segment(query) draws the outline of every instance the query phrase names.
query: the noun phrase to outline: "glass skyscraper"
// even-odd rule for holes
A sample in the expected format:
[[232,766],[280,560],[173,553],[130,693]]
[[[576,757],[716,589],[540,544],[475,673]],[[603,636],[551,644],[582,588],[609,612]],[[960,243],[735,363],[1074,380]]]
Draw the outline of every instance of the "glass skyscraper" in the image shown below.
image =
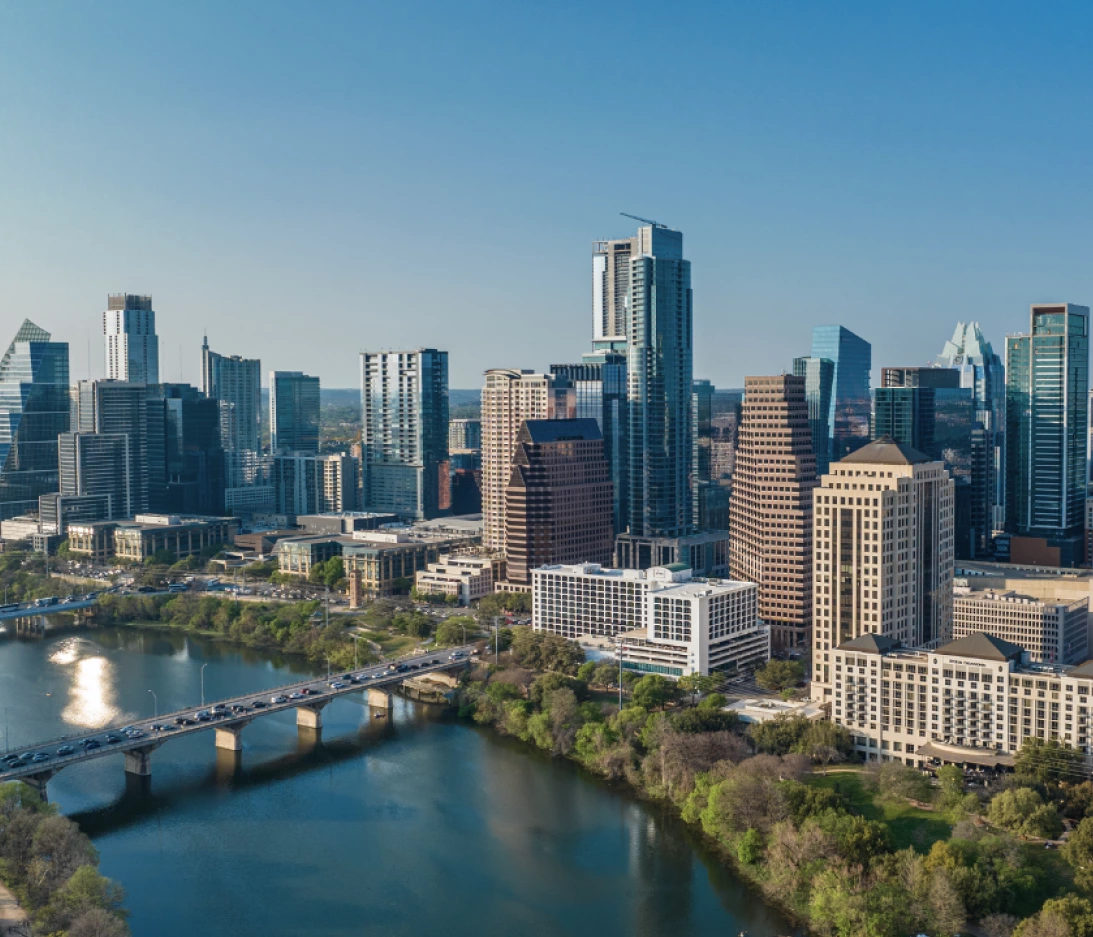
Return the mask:
[[[831,393],[826,416],[826,427],[817,427],[826,431],[826,447],[821,439],[816,450],[818,475],[826,473],[831,462],[837,461],[868,443],[871,414],[870,375],[871,367],[871,344],[841,325],[814,326],[811,353],[811,359],[829,359],[832,363]],[[808,393],[808,377],[806,373],[806,396]],[[818,411],[821,401],[816,401]]]
[[605,350],[583,354],[580,364],[552,364],[550,370],[555,377],[568,381],[575,392],[575,417],[596,419],[603,438],[604,452],[613,485],[613,521],[616,534],[624,531],[628,520],[627,503],[628,474],[627,419],[627,361],[626,354]]
[[830,359],[805,356],[795,358],[793,364],[794,376],[805,378],[805,392],[813,452],[816,457],[817,477],[821,476],[828,471],[829,433],[829,421],[834,375],[834,363]]
[[299,372],[271,371],[270,376],[270,414],[271,448],[274,453],[283,452],[318,453],[319,443],[320,379]]
[[683,233],[653,224],[639,228],[633,256],[629,258],[628,315],[626,324],[629,413],[629,534],[641,537],[680,537],[693,530],[692,499],[692,399],[693,365],[692,323],[693,307],[690,262],[683,258]]
[[[1006,508],[1007,530],[1021,538],[1045,539],[1048,549],[1041,559],[1048,564],[1070,566],[1082,560],[1084,523],[1086,439],[1089,399],[1089,308],[1071,304],[1032,305],[1029,334],[1007,337],[1006,464]],[[1025,558],[1025,545],[1011,544],[1011,556],[1015,562]],[[1037,544],[1028,544],[1030,550],[1038,549]]]
[[58,435],[68,431],[70,415],[69,390],[69,352],[67,343],[53,342],[50,334],[30,321],[25,319],[0,362],[0,520],[37,510],[39,496],[58,491]]
[[430,348],[399,352],[360,353],[362,425],[362,480],[367,510],[396,513],[403,517],[418,520],[433,519],[450,509],[449,451],[448,446],[449,418],[448,352]]

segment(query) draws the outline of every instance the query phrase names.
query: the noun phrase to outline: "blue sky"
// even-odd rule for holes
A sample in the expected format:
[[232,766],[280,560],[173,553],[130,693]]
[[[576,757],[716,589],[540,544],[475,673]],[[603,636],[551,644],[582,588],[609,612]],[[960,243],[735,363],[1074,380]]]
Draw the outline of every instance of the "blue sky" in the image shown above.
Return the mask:
[[263,3],[5,3],[0,15],[0,330],[11,333],[25,314],[71,343],[73,377],[102,372],[101,312],[107,292],[152,292],[159,319],[163,379],[197,381],[202,328],[216,350],[262,357],[263,366],[320,374],[325,386],[355,386],[358,350],[428,344],[449,349],[452,387],[475,387],[488,366],[542,367],[579,357],[590,341],[590,252],[593,239],[631,233],[625,210],[682,229],[695,292],[696,375],[733,387],[748,373],[778,373],[808,349],[811,325],[838,321],[873,342],[875,366],[924,363],[937,353],[959,319],[978,319],[1000,352],[1004,334],[1025,328],[1031,301],[1093,302],[1090,262],[1093,8],[1087,4],[945,3],[475,3]]

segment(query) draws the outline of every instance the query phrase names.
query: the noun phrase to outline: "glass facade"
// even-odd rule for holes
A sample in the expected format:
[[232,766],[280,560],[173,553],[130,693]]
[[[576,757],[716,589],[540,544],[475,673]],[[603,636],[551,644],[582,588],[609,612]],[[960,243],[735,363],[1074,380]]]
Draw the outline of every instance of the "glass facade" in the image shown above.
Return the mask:
[[1085,496],[1086,427],[1088,422],[1089,308],[1070,304],[1032,306],[1030,334],[1007,338],[1007,527],[1017,535],[1047,539],[1049,545],[1060,549],[1060,565],[1071,565],[1081,560]]
[[681,232],[653,226],[638,229],[638,253],[630,261],[630,311],[627,324],[629,421],[629,534],[641,537],[679,537],[693,529],[691,478],[692,474],[692,398],[693,364],[692,327],[693,302],[690,265],[683,257]]
[[827,444],[825,452],[816,451],[819,474],[826,473],[831,462],[836,461],[855,451],[868,442],[871,416],[871,344],[840,325],[814,326],[811,359],[829,359],[832,363],[831,397],[827,409]]
[[817,476],[825,474],[829,466],[829,422],[834,375],[834,362],[826,358],[805,357],[794,358],[793,367],[794,376],[805,378],[805,390],[813,450],[817,465]]
[[273,371],[270,375],[270,412],[271,446],[273,452],[296,452],[317,454],[319,450],[320,381],[318,377],[308,376],[300,372]]
[[52,335],[26,319],[0,362],[0,520],[38,510],[38,496],[58,491],[58,435],[68,431],[70,416],[68,343],[50,341]]
[[625,354],[613,351],[595,351],[583,355],[581,364],[555,364],[549,369],[556,377],[568,381],[575,393],[575,417],[595,419],[603,436],[604,452],[613,485],[613,523],[616,534],[626,529],[627,517],[628,462],[627,439],[627,367]]

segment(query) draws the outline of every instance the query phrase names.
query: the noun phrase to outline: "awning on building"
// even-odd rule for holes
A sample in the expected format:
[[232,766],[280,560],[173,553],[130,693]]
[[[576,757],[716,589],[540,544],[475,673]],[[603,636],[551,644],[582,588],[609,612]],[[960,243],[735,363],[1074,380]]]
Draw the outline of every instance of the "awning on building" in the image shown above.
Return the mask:
[[971,764],[986,767],[1014,767],[1014,756],[995,750],[932,741],[919,746],[917,754],[952,764]]

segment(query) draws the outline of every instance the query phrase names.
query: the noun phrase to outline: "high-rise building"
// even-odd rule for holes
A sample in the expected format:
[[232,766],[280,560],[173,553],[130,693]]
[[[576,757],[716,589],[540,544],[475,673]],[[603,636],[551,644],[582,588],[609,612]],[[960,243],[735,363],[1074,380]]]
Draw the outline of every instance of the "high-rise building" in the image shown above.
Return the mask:
[[[825,451],[820,440],[816,449],[818,472],[823,474],[831,463],[842,458],[868,442],[871,411],[870,377],[871,365],[871,344],[841,325],[814,326],[811,353],[811,359],[826,359],[832,362],[831,390],[826,415],[826,425],[817,428],[826,432],[827,446]],[[823,392],[822,366],[817,366],[815,381],[819,395]],[[812,374],[806,374],[806,382],[812,386]],[[816,400],[817,413],[823,401]]]
[[107,512],[101,517],[93,517],[94,521],[131,517],[135,515],[129,450],[130,436],[124,433],[91,433],[69,432],[58,436],[59,458],[60,496],[68,497],[104,496],[108,499]]
[[237,355],[227,356],[214,352],[209,348],[206,335],[202,348],[202,393],[208,398],[218,401],[222,411],[221,424],[221,446],[227,452],[260,452],[261,405],[260,400],[261,364],[259,359],[248,359]]
[[273,486],[275,494],[275,509],[278,513],[296,516],[300,515],[350,511],[358,510],[358,461],[345,453],[317,455],[296,452],[279,454],[273,457]]
[[613,549],[612,486],[601,433],[595,419],[526,420],[518,432],[510,479],[506,487],[505,530],[507,581],[530,586],[532,570],[546,564],[584,562],[609,563]]
[[627,496],[629,457],[627,442],[627,396],[626,355],[617,351],[601,350],[583,354],[580,364],[553,364],[550,371],[558,378],[568,381],[575,392],[575,417],[595,419],[603,436],[604,456],[607,461],[613,486],[613,523],[616,534],[625,530],[628,521]]
[[730,506],[730,578],[759,584],[759,617],[770,626],[773,647],[783,650],[809,647],[812,621],[812,571],[813,491],[817,482],[805,390],[805,377],[783,375],[768,377],[747,377]]
[[1007,337],[1006,472],[1006,506],[1007,528],[1014,536],[1010,542],[1011,561],[1070,567],[1081,561],[1083,550],[1084,507],[1086,495],[1086,454],[1089,396],[1089,307],[1065,303],[1032,305],[1030,333]]
[[425,348],[402,352],[365,352],[360,354],[362,425],[362,482],[368,510],[396,513],[411,520],[433,519],[450,508],[448,449],[449,421],[448,352]]
[[827,469],[829,463],[830,437],[830,415],[834,381],[834,362],[830,359],[805,356],[793,360],[793,374],[805,380],[805,389],[813,451],[817,462],[817,476],[822,475]]
[[731,490],[731,481],[735,466],[739,427],[742,417],[743,388],[737,389],[715,389],[712,400],[711,475],[725,487]]
[[58,459],[57,436],[69,429],[69,360],[67,343],[53,342],[50,333],[25,319],[0,362],[0,521],[37,510],[39,496],[58,491]]
[[883,436],[832,465],[813,495],[813,698],[831,698],[833,650],[864,635],[896,641],[908,647],[936,647],[951,638],[954,555],[954,487],[943,464]]
[[485,382],[482,392],[482,463],[481,490],[483,521],[483,545],[488,549],[501,551],[505,550],[505,490],[511,474],[512,460],[520,427],[527,420],[571,419],[575,414],[575,392],[566,380],[553,375],[515,369],[491,369],[485,373]]
[[715,433],[713,422],[715,388],[709,380],[694,380],[692,395],[692,520],[695,529],[703,531],[718,530],[729,530],[729,489],[720,484],[720,480],[714,473],[713,448]]
[[479,450],[481,446],[482,433],[481,428],[481,420],[475,419],[450,419],[448,433],[448,451],[461,450]]
[[222,447],[220,406],[218,401],[204,396],[196,388],[186,384],[158,384],[149,389],[153,396],[162,399],[165,410],[166,459],[167,471],[165,509],[171,513],[218,516],[224,513],[227,478],[225,454]]
[[152,297],[147,295],[110,294],[107,309],[103,314],[103,327],[105,339],[107,375],[108,380],[153,384],[159,382],[159,349],[155,326],[155,313],[152,307]]
[[128,437],[130,488],[129,515],[165,508],[167,475],[166,408],[164,400],[145,384],[112,380],[79,382],[73,393],[73,431],[80,433],[123,434]]
[[975,530],[984,532],[976,544],[977,554],[987,555],[991,552],[993,535],[1005,528],[1005,441],[1006,379],[1003,363],[983,334],[977,322],[957,324],[952,338],[946,343],[936,361],[937,367],[956,370],[960,375],[960,386],[972,392],[975,410],[975,419],[982,431],[982,439],[978,442],[972,474],[972,523]]
[[641,252],[639,237],[594,242],[593,253],[593,342],[625,342],[628,336],[631,292],[631,259]]
[[683,233],[655,225],[640,227],[629,263],[629,313],[626,324],[629,419],[629,534],[639,537],[681,537],[693,531],[692,494],[692,400],[693,366],[692,327],[693,305],[690,262],[683,258]]
[[319,453],[319,442],[320,381],[318,377],[307,376],[301,372],[271,371],[269,386],[271,449],[274,453]]

